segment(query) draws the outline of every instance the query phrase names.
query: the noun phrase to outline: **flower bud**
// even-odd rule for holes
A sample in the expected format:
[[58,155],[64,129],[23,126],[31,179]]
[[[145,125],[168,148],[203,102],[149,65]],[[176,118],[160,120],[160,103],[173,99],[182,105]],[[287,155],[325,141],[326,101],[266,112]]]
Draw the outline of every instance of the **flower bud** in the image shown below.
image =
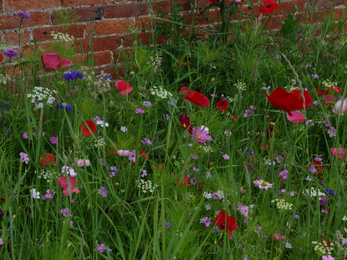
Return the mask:
[[213,77],[211,80],[212,83],[215,82],[215,78]]
[[109,106],[112,107],[114,106],[114,102],[112,100],[109,102]]

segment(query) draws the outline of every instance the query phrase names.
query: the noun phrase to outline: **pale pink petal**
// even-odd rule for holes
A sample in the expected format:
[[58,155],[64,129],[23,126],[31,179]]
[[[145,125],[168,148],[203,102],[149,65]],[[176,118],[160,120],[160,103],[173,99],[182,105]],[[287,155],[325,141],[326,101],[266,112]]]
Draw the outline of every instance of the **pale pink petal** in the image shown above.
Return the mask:
[[347,109],[347,98],[343,100],[343,104],[342,101],[342,100],[337,101],[335,105],[332,110],[333,113],[338,114],[341,110],[341,117],[343,114]]
[[287,119],[291,121],[292,122],[297,124],[302,122],[306,119],[303,113],[299,112],[295,112],[297,111],[293,112],[292,111],[292,116],[290,116],[287,112]]

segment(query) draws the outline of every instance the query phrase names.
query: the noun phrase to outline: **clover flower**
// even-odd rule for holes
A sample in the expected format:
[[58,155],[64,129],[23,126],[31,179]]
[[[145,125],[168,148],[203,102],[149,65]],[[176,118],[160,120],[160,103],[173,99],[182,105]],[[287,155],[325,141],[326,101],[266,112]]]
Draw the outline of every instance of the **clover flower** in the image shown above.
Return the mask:
[[276,206],[278,209],[282,209],[287,210],[287,209],[291,210],[293,205],[294,204],[290,203],[287,202],[283,199],[277,199],[273,200],[270,202],[274,203],[276,202]]

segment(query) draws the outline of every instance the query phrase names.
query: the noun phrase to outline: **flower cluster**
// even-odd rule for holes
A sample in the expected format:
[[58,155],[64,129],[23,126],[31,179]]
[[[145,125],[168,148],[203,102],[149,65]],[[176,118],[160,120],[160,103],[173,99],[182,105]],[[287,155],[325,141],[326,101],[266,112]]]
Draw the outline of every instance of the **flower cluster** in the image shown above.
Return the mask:
[[324,255],[331,255],[333,249],[332,247],[334,244],[328,240],[328,243],[324,238],[323,240],[319,242],[317,241],[312,241],[312,243],[314,246],[314,250],[319,252]]
[[54,33],[56,32],[52,31],[51,30],[51,35],[55,41],[56,40],[58,39],[61,40],[65,42],[74,41],[74,37],[72,36],[67,35],[69,34],[65,34],[61,32]]
[[325,197],[326,195],[327,194],[323,193],[318,189],[317,190],[313,187],[311,187],[311,190],[307,189],[306,190],[306,191],[301,192],[305,195],[309,195],[311,197],[317,197],[315,196],[321,197]]
[[47,106],[52,106],[55,101],[55,94],[57,94],[57,91],[53,90],[50,90],[46,88],[40,87],[35,86],[31,93],[32,94],[27,94],[27,98],[31,101],[29,102],[37,104],[41,107],[44,107],[44,103]]
[[284,199],[276,199],[271,201],[272,203],[276,203],[276,207],[279,209],[282,209],[287,210],[287,209],[291,210],[293,206],[293,204],[291,203],[286,202]]
[[148,190],[151,193],[153,193],[153,190],[157,187],[159,186],[157,185],[153,185],[152,187],[152,182],[149,180],[146,181],[142,179],[138,180],[140,181],[136,181],[137,185],[136,186],[140,189],[141,189],[143,193],[147,193]]
[[64,73],[63,77],[68,81],[71,81],[79,78],[82,79],[83,79],[84,74],[78,71],[72,70],[70,71],[72,72],[68,72]]
[[155,86],[153,86],[151,92],[152,95],[155,95],[159,97],[160,98],[165,99],[169,97],[167,96],[173,96],[172,93],[169,92],[165,90],[163,86],[159,86],[159,88]]

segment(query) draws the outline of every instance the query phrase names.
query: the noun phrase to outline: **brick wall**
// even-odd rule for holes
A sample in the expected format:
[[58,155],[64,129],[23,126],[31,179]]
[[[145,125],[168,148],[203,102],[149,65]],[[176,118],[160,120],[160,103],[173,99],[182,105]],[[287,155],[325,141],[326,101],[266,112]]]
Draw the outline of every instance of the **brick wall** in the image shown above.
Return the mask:
[[[104,69],[108,73],[114,70],[115,63],[118,49],[129,47],[132,42],[129,38],[131,36],[127,30],[127,26],[136,27],[141,27],[142,22],[148,22],[149,5],[146,1],[116,0],[0,0],[0,41],[4,44],[18,45],[18,30],[20,19],[17,15],[18,11],[30,12],[31,18],[28,20],[24,19],[22,25],[24,29],[22,39],[25,42],[32,45],[35,37],[38,44],[43,48],[47,48],[49,42],[53,40],[50,34],[51,30],[57,32],[61,30],[61,27],[57,25],[54,15],[54,9],[64,7],[75,10],[76,14],[81,17],[66,33],[73,36],[79,41],[85,52],[90,50],[89,42],[92,23],[95,21],[93,48],[95,57],[95,64],[98,70]],[[345,14],[345,10],[346,0],[285,0],[280,2],[280,9],[275,11],[273,21],[268,29],[276,29],[280,25],[280,21],[285,19],[287,13],[292,11],[294,4],[298,6],[300,10],[318,10],[320,14],[327,14],[334,6],[334,18],[337,19]],[[170,0],[158,0],[153,4],[155,12],[160,7],[167,12],[169,12]],[[195,0],[195,11],[205,7],[209,2],[206,0]],[[253,0],[254,16],[259,15],[260,0]],[[190,9],[189,0],[177,0],[182,6],[186,13]],[[250,14],[251,12],[248,8],[245,1],[240,8],[243,12]],[[75,60],[80,61],[86,56],[79,55]],[[201,25],[208,23],[203,19],[200,22]],[[140,33],[139,37],[145,39],[144,35]],[[164,41],[163,36],[159,41]],[[82,52],[80,47],[78,52]]]

